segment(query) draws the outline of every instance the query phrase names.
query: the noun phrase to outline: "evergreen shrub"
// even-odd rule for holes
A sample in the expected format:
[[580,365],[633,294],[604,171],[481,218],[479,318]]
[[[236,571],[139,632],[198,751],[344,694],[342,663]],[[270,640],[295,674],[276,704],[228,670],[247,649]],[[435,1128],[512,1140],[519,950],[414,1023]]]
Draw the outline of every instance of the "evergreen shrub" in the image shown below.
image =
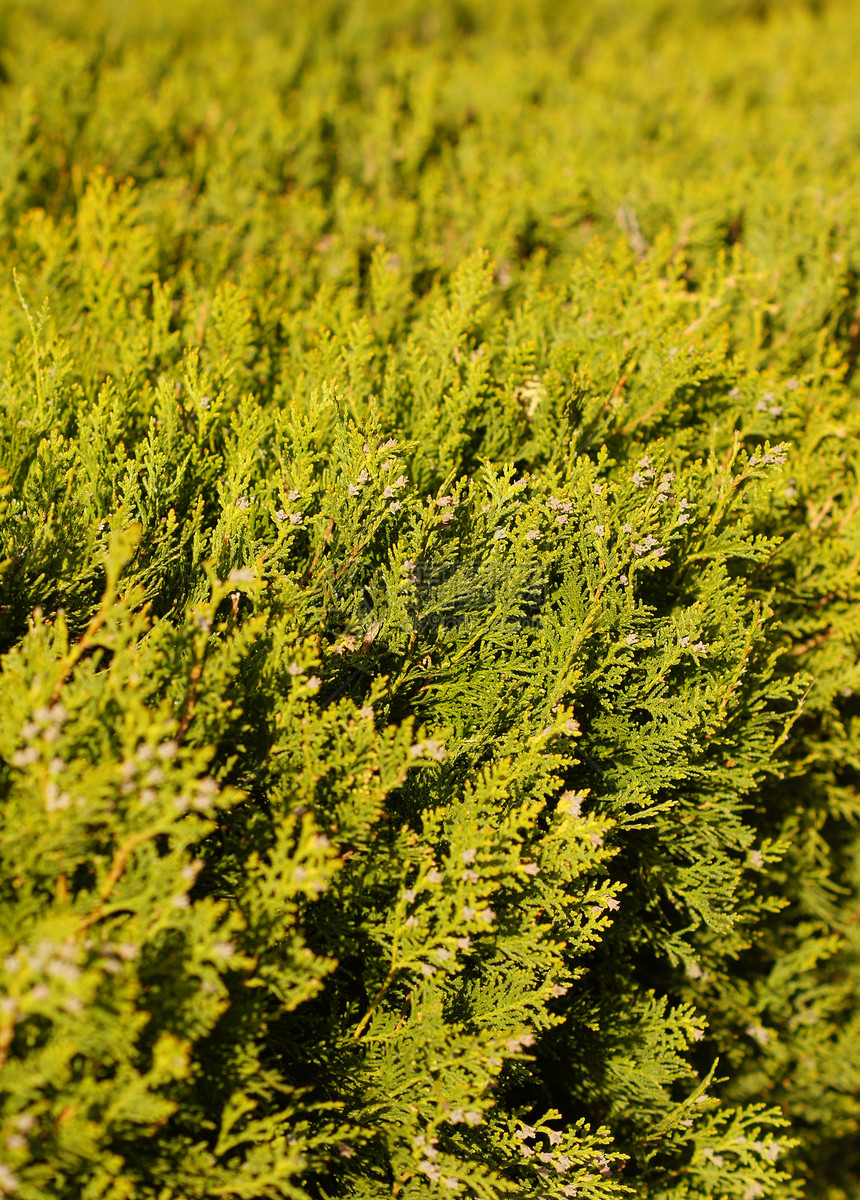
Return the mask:
[[2,11],[0,386],[0,1196],[23,1200],[215,1200],[460,1197],[849,1200],[860,1196],[860,855],[858,790],[860,205],[854,172],[860,127],[857,5],[741,0],[339,2],[8,0]]

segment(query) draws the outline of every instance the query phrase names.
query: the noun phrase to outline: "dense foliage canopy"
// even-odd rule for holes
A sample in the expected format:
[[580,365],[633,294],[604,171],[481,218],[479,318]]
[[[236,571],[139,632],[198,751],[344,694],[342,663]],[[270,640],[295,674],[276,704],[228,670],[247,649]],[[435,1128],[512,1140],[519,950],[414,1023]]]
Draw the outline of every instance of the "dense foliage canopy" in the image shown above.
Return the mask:
[[855,1200],[860,1194],[860,668],[860,376],[859,7],[771,0],[341,0],[7,0],[0,14],[0,1193],[18,1200],[322,1200],[432,1197]]

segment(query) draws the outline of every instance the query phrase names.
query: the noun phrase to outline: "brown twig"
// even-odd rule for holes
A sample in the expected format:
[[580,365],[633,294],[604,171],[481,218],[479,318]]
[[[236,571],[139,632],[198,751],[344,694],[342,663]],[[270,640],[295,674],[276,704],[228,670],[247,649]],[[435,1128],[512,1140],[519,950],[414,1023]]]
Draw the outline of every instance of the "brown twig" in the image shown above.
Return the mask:
[[610,397],[610,402],[611,402],[617,399],[624,387],[627,381],[627,375],[623,373],[616,384]]
[[191,672],[188,697],[184,713],[177,731],[177,738],[183,738],[190,725],[196,704],[199,683],[203,670],[203,662],[199,661],[193,665]]
[[10,1020],[10,1023],[0,1029],[0,1070],[1,1072],[5,1064],[14,1033],[14,1025]]
[[104,623],[106,605],[104,601],[98,612],[94,615],[80,639],[73,645],[62,661],[59,676],[51,695],[51,703],[56,703],[61,693],[63,686],[77,663],[83,655],[93,644],[94,637]]
[[122,874],[129,856],[136,847],[152,836],[152,830],[147,830],[130,837],[122,844],[117,852],[110,870],[100,890],[100,898],[103,903],[110,895],[114,887]]

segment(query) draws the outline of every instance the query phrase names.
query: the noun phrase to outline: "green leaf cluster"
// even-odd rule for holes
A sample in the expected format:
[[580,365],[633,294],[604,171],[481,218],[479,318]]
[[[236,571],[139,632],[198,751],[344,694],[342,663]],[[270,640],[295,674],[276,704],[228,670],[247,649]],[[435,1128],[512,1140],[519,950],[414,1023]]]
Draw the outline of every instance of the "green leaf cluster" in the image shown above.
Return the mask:
[[471,0],[390,7],[372,0],[10,3],[0,15],[0,902],[0,1196],[23,1200],[322,1200],[431,1197],[853,1200],[860,1192],[860,862],[858,782],[860,599],[860,205],[852,178],[860,105],[853,67],[860,17],[848,0],[620,0],[596,4]]

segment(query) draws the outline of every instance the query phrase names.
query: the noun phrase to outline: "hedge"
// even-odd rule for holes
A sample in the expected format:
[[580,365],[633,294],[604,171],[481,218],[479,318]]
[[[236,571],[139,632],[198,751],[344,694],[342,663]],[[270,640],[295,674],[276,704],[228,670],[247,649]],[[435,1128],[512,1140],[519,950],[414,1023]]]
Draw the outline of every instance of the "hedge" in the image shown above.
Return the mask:
[[860,202],[854,180],[860,125],[856,5],[765,0],[443,0],[436,3],[108,0],[8,0],[0,21],[0,655],[0,1195],[20,1200],[215,1200],[461,1197],[848,1200],[860,1197],[860,705],[860,391]]

